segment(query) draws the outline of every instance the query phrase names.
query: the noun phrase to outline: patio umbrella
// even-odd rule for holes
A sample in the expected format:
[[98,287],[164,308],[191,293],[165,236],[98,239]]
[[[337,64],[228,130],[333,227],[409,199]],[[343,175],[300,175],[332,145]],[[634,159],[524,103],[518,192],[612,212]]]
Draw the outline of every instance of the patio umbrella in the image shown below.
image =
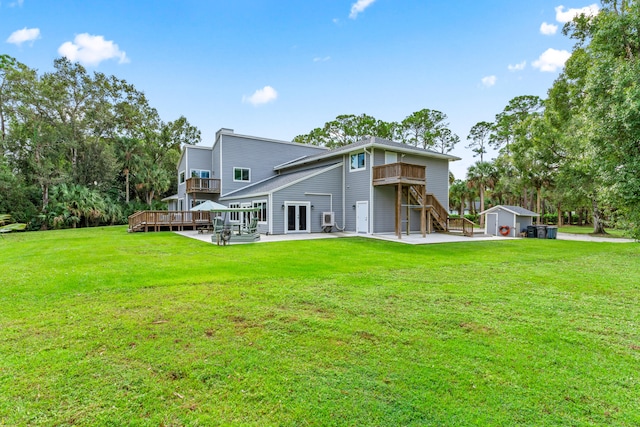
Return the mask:
[[191,211],[206,211],[224,209],[228,209],[227,207],[221,204],[208,200],[204,202],[191,208]]

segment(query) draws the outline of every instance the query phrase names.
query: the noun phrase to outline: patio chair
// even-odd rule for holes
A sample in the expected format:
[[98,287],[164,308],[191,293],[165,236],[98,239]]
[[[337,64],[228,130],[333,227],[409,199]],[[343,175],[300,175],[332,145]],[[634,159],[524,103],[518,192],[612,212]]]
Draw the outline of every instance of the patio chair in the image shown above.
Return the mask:
[[245,234],[255,234],[257,231],[258,222],[258,218],[254,216],[254,217],[251,218],[250,222],[247,226],[242,229],[242,233]]

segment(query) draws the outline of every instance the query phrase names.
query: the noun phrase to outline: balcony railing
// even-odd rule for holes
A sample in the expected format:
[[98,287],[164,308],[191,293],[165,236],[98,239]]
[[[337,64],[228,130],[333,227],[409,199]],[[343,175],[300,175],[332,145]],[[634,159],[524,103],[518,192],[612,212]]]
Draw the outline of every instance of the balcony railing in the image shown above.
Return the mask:
[[206,178],[201,178],[193,177],[186,180],[186,193],[192,193],[196,192],[201,193],[210,193],[219,194],[221,186],[220,179]]
[[425,166],[398,162],[373,167],[373,185],[407,184],[425,185],[426,171]]

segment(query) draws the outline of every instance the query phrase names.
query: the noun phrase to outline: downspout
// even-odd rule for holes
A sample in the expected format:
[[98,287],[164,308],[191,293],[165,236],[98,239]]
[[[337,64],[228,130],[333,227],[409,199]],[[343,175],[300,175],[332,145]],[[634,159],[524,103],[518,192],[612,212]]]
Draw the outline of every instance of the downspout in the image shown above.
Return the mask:
[[269,193],[268,196],[268,205],[270,212],[270,214],[268,218],[268,234],[272,235],[273,233],[274,212],[273,199],[273,193]]
[[368,152],[366,146],[363,151],[368,154],[369,154],[370,162],[369,161],[370,166],[369,189],[370,191],[368,207],[369,211],[368,213],[369,217],[368,225],[369,229],[367,233],[372,234],[373,222],[373,203],[374,205],[373,196],[373,171],[374,149],[372,146],[371,152]]
[[[307,196],[329,196],[330,198],[330,211],[333,212],[332,201],[332,193],[321,193],[305,192],[304,195]],[[343,222],[343,226],[341,229],[338,225],[334,220],[334,225],[339,231],[343,232],[345,228],[344,225],[344,220]]]

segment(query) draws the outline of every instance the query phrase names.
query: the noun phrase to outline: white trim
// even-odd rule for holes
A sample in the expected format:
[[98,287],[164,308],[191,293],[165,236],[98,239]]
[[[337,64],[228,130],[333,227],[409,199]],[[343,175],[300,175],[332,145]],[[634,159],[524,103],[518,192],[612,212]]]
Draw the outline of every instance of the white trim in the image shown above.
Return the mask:
[[[349,171],[352,172],[356,172],[363,171],[367,169],[367,153],[366,150],[351,152],[348,154],[349,158]],[[362,167],[356,168],[352,168],[352,156],[361,154],[364,155],[363,156],[363,161],[364,165]]]
[[[369,213],[370,215],[369,208],[369,202],[367,201],[356,201],[356,225],[355,229],[356,233],[359,233],[370,234],[369,231],[370,223],[369,218],[370,220]],[[366,205],[365,211],[366,215],[366,231],[362,232],[359,229],[359,217],[358,213],[361,205]]]
[[266,204],[265,209],[265,215],[267,215],[267,219],[267,221],[258,221],[258,224],[266,224],[269,222],[268,220],[270,217],[268,216],[269,214],[269,207],[268,200],[266,199],[260,199],[258,200],[252,200],[251,203],[251,207],[256,207],[255,204],[256,203],[262,203]]
[[[496,236],[498,235],[498,220],[499,216],[498,213],[489,213],[485,215],[485,234]],[[495,217],[495,230],[491,234],[488,229],[489,222],[487,217],[490,215],[494,215]]]
[[[284,201],[284,217],[283,215],[284,223],[284,234],[294,234],[311,233],[311,201]],[[288,206],[302,206],[306,206],[306,230],[294,230],[292,231],[288,230]],[[296,224],[296,228],[300,225],[298,224],[300,223]]]
[[269,209],[271,213],[270,214],[271,221],[268,221],[268,228],[269,234],[273,234],[273,225],[274,221],[273,218],[275,217],[275,213],[273,201],[273,196],[272,194],[268,194],[268,209]]
[[[235,182],[241,182],[250,183],[251,181],[251,168],[245,167],[240,167],[234,166],[233,168],[233,172],[232,174],[234,183]],[[247,180],[240,180],[236,179],[236,170],[246,170],[250,173],[247,175],[249,175]]]

